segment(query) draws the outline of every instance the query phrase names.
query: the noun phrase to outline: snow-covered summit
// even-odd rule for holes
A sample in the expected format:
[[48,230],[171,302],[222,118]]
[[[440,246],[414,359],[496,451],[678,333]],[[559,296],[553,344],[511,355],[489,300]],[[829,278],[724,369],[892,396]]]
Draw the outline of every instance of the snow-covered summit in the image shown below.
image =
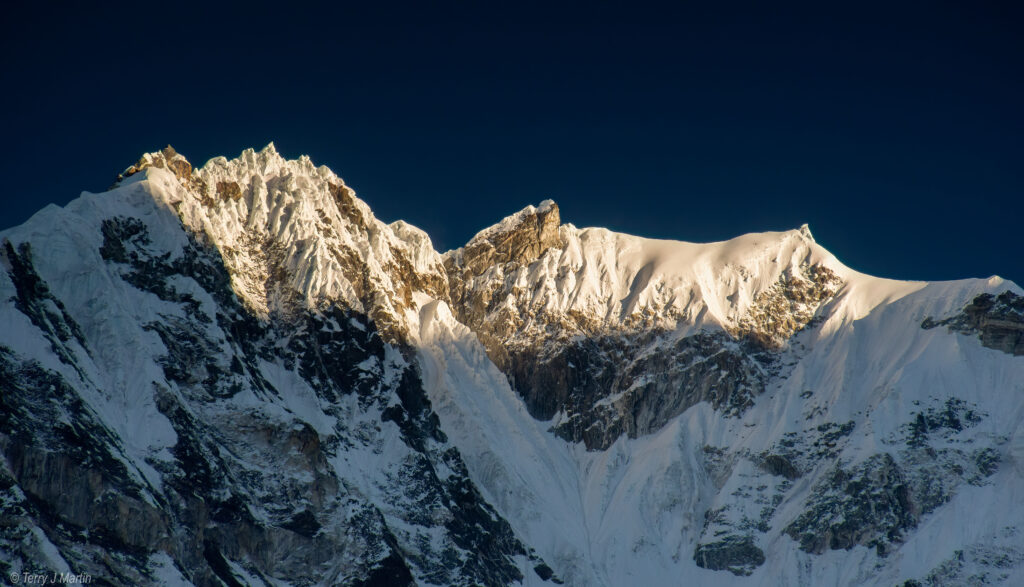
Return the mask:
[[248,149],[235,159],[216,157],[197,170],[171,148],[145,155],[124,173],[156,174],[154,196],[173,206],[186,225],[221,249],[239,296],[262,315],[339,300],[382,321],[394,336],[416,337],[419,307],[429,299],[445,300],[466,323],[511,324],[529,339],[552,335],[550,326],[556,323],[559,336],[639,328],[685,329],[712,326],[737,333],[775,287],[787,280],[805,281],[810,267],[829,271],[835,278],[833,295],[842,301],[840,314],[830,314],[833,320],[857,319],[882,302],[894,300],[926,284],[877,279],[852,271],[814,241],[808,225],[786,232],[749,234],[718,243],[692,243],[641,238],[600,229],[562,225],[558,205],[550,200],[526,207],[476,234],[464,247],[439,255],[424,232],[402,221],[386,225],[328,167],[315,167],[308,157],[286,161],[270,143],[260,151]]
[[250,308],[261,316],[292,313],[298,309],[339,302],[373,317],[390,337],[398,338],[416,330],[417,309],[413,298],[419,294],[446,299],[447,285],[441,260],[425,232],[400,221],[389,225],[378,220],[367,205],[326,166],[315,166],[307,156],[285,161],[271,143],[258,152],[247,148],[237,159],[214,158],[194,172],[172,149],[146,155],[125,174],[142,172],[152,196],[173,208],[187,227],[219,250],[230,272],[234,289]]
[[557,322],[561,335],[588,334],[631,328],[674,328],[681,323],[696,327],[710,324],[734,330],[762,294],[786,278],[802,279],[809,267],[818,267],[841,276],[854,274],[815,242],[806,226],[788,232],[748,234],[725,242],[703,244],[641,238],[598,228],[578,228],[571,224],[558,225],[558,206],[548,200],[535,209],[532,205],[477,234],[465,247],[445,254],[456,305],[473,316],[462,316],[472,322],[502,324],[519,321],[526,336],[539,336],[550,323]]

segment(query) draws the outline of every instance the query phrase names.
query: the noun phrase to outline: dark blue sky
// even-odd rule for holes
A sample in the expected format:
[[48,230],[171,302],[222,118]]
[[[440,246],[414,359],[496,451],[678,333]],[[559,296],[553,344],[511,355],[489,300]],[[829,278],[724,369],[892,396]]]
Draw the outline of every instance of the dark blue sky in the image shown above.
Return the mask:
[[477,231],[529,203],[551,197],[561,204],[563,220],[581,226],[599,225],[644,236],[700,241],[725,239],[745,232],[793,228],[808,221],[818,241],[855,269],[887,277],[941,279],[999,274],[1024,283],[1024,20],[1019,2],[920,2],[787,4],[782,9],[723,1],[667,9],[593,3],[565,9],[500,2],[412,8],[392,3],[376,12],[352,3],[319,9],[295,3],[214,8],[168,2],[64,8],[7,9],[2,26],[0,117],[3,140],[0,228],[18,224],[47,202],[66,203],[82,190],[100,191],[141,154],[171,144],[195,164],[273,141],[290,158],[305,153],[339,173],[384,220],[404,219],[429,231],[439,250],[459,246]]

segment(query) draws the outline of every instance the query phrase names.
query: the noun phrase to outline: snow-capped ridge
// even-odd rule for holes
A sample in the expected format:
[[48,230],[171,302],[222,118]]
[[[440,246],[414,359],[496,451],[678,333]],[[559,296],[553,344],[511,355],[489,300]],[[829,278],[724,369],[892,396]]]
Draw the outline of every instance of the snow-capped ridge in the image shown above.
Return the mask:
[[[538,227],[542,209],[529,206],[476,235],[465,247],[445,254],[453,292],[459,289],[459,280],[464,280],[463,291],[490,291],[490,286],[511,277],[508,293],[521,292],[512,315],[537,314],[547,317],[529,323],[540,329],[557,315],[581,317],[584,321],[575,320],[585,333],[622,325],[631,328],[657,325],[672,329],[680,320],[694,324],[707,323],[731,328],[761,293],[784,278],[802,275],[808,267],[820,266],[841,275],[849,271],[814,240],[806,226],[786,232],[748,234],[718,243],[693,243],[637,237],[598,228],[580,228],[568,223],[560,226],[546,237]],[[502,248],[532,253],[518,256],[502,252]],[[503,294],[490,293],[492,299],[502,299]],[[550,202],[547,207],[557,213],[557,206]],[[503,313],[504,304],[492,310]]]
[[[280,265],[291,278],[292,302],[266,294],[266,279],[238,280],[238,292],[263,313],[298,302],[314,307],[321,300],[343,300],[354,308],[385,307],[389,321],[412,333],[417,317],[412,292],[430,290],[438,300],[455,291],[451,306],[465,318],[464,293],[501,276],[514,264],[518,291],[530,292],[528,299],[513,303],[513,316],[539,312],[547,317],[533,326],[540,328],[556,315],[574,315],[577,325],[651,325],[672,328],[679,322],[735,328],[759,295],[783,279],[817,265],[830,269],[846,284],[869,295],[849,305],[855,317],[918,286],[905,282],[878,280],[850,270],[816,242],[807,224],[785,232],[755,233],[716,243],[692,243],[635,237],[598,228],[581,228],[561,223],[559,207],[552,199],[529,205],[477,233],[465,246],[439,256],[426,233],[400,220],[386,225],[375,218],[371,209],[326,166],[316,167],[307,156],[285,161],[271,142],[261,150],[247,149],[234,159],[216,157],[194,172],[183,157],[169,148],[144,155],[135,172],[148,168],[171,172],[184,189],[169,200],[187,224],[220,245],[228,262],[251,265],[249,270],[232,271],[234,275],[263,274],[262,264]],[[257,243],[288,243],[286,254],[273,260],[252,248]],[[357,274],[365,262],[376,285],[362,283]]]
[[397,340],[417,331],[416,295],[420,294],[442,299],[447,297],[447,282],[439,256],[425,232],[403,222],[386,224],[378,220],[365,202],[326,166],[315,166],[307,155],[294,160],[285,160],[271,143],[259,151],[247,149],[236,158],[215,157],[195,171],[185,159],[170,148],[143,156],[138,164],[127,169],[126,177],[141,173],[153,197],[174,208],[187,228],[218,249],[229,267],[235,292],[259,315],[284,314],[333,303],[371,314],[388,337]]
[[656,326],[670,329],[681,323],[735,329],[762,293],[783,280],[802,275],[808,267],[821,266],[835,273],[842,283],[842,306],[852,320],[925,285],[921,283],[877,279],[849,269],[815,241],[807,223],[791,231],[754,233],[711,244],[644,238],[561,223],[559,206],[550,199],[525,207],[477,233],[464,247],[439,255],[426,232],[400,220],[384,225],[345,182],[325,166],[315,166],[308,156],[286,161],[271,142],[259,150],[247,149],[234,159],[215,157],[197,170],[171,147],[144,155],[122,175],[122,180],[148,181],[154,196],[173,208],[187,226],[217,247],[231,267],[236,292],[261,314],[317,305],[335,300],[360,311],[373,311],[400,332],[416,333],[418,291],[430,298],[447,300],[462,318],[480,310],[465,307],[472,291],[514,272],[514,290],[529,295],[519,300],[486,300],[492,318],[508,313],[515,322],[530,314],[538,318],[523,322],[534,338],[554,322],[574,324],[570,331],[588,332]]

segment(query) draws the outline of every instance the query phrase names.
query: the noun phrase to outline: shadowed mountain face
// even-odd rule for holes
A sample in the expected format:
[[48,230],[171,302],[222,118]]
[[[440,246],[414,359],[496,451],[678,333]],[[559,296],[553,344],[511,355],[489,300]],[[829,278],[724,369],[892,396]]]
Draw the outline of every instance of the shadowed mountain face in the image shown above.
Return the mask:
[[816,243],[807,227],[707,244],[650,240],[564,223],[554,201],[528,207],[481,232],[462,248],[439,254],[425,233],[401,221],[385,225],[334,173],[307,160],[285,161],[271,147],[196,168],[170,148],[146,155],[122,174],[111,191],[43,210],[25,225],[2,233],[0,303],[0,570],[7,573],[75,572],[117,584],[572,584],[781,583],[785,584],[1014,581],[1024,570],[1019,534],[1024,518],[1014,507],[1024,460],[1021,290],[997,278],[933,284],[880,280],[852,272]]
[[[8,317],[22,334],[0,346],[0,446],[4,451],[3,562],[8,572],[32,571],[62,562],[72,569],[121,584],[185,581],[205,585],[284,581],[295,583],[410,584],[414,582],[507,584],[545,567],[479,494],[456,447],[449,444],[427,399],[409,347],[386,343],[376,322],[347,303],[302,308],[285,269],[270,264],[263,285],[280,307],[262,317],[232,290],[232,276],[220,251],[152,197],[129,201],[146,190],[126,186],[98,205],[118,214],[88,214],[74,219],[73,242],[90,247],[83,255],[91,263],[69,288],[85,295],[76,302],[102,305],[97,311],[65,306],[36,265],[47,249],[31,241],[3,243],[4,287],[13,291]],[[165,163],[186,186],[200,190],[187,165]],[[26,353],[38,341],[41,355]]]
[[[96,414],[83,396],[117,393],[103,384],[104,368],[93,358],[119,349],[98,348],[60,304],[34,269],[32,246],[5,244],[4,259],[18,293],[16,306],[50,344],[60,366],[20,357],[15,349],[0,347],[6,490],[5,514],[19,523],[4,534],[9,560],[28,564],[46,550],[29,530],[40,528],[72,568],[127,584],[159,579],[175,571],[196,584],[245,583],[241,578],[268,575],[309,582],[358,580],[372,583],[411,583],[414,574],[437,584],[456,582],[506,583],[522,576],[512,557],[528,555],[505,521],[485,503],[469,478],[457,449],[447,444],[416,371],[399,348],[388,346],[366,315],[337,307],[301,312],[285,320],[262,321],[249,314],[229,288],[229,275],[215,252],[204,249],[182,229],[188,243],[178,251],[163,250],[151,240],[147,222],[119,215],[101,223],[103,269],[161,309],[139,325],[139,336],[155,337],[164,348],[151,357],[161,372],[146,386],[122,390],[151,405],[130,417],[164,418],[174,443],[137,461],[103,419],[121,414]],[[322,427],[319,432],[281,397],[295,393],[299,387]],[[350,469],[348,459],[366,459]]]

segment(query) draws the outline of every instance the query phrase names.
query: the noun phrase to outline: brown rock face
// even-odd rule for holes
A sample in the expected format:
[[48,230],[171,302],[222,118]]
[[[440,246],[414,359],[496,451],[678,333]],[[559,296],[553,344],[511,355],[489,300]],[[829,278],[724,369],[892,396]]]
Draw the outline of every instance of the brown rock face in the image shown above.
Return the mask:
[[119,175],[118,180],[131,176],[149,167],[160,168],[166,168],[173,172],[179,180],[187,180],[191,178],[192,172],[192,166],[185,158],[181,156],[169,145],[157,153],[145,155]]
[[804,268],[799,272],[783,276],[778,283],[760,294],[732,334],[739,338],[746,338],[765,348],[772,349],[781,348],[789,338],[809,324],[821,304],[835,295],[841,285],[839,277],[827,267],[817,265]]
[[329,187],[330,192],[334,198],[339,210],[344,218],[348,219],[352,224],[353,228],[360,230],[367,230],[367,224],[361,213],[355,203],[354,196],[351,190],[345,186],[336,184],[330,184]]
[[169,145],[159,152],[147,154],[119,174],[111,188],[115,187],[123,180],[142,171],[147,168],[167,169],[172,172],[181,184],[197,192],[208,203],[212,203],[208,195],[208,188],[204,181],[193,174],[192,165]]
[[218,181],[216,189],[217,194],[221,199],[226,200],[239,201],[243,195],[240,187],[237,182]]
[[551,202],[547,207],[523,214],[518,223],[504,230],[473,239],[463,250],[462,269],[473,275],[480,275],[489,267],[496,264],[516,263],[522,265],[531,263],[549,248],[562,246],[562,242],[559,235],[560,217],[558,205]]
[[[497,280],[486,287],[478,287],[477,283],[469,283],[492,267],[501,266],[503,274],[538,260],[549,249],[562,247],[564,243],[559,233],[560,215],[557,204],[549,202],[539,208],[529,208],[508,219],[506,225],[500,225],[478,235],[460,251],[446,259],[445,264],[449,285],[450,304],[459,320],[473,329],[485,346],[492,359],[503,369],[507,369],[505,346],[511,336],[521,329],[523,321],[521,316],[504,311],[494,320],[485,319],[508,296],[521,297],[525,294],[506,281]],[[542,322],[549,317],[535,317]]]
[[1024,355],[1024,297],[1007,291],[997,297],[989,295],[978,296],[964,308],[964,315],[970,328],[978,331],[981,342],[984,346],[1017,356]]
[[183,157],[178,155],[172,147],[169,145],[161,151],[167,168],[172,171],[179,180],[185,181],[191,178],[192,174],[192,165]]

